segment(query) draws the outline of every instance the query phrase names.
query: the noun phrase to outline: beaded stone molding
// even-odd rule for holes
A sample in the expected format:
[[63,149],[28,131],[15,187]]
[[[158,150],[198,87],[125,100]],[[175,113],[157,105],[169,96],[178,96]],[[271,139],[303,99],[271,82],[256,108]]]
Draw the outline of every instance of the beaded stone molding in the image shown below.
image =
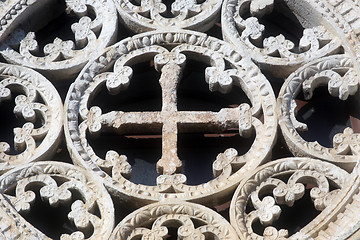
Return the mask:
[[[129,239],[179,239],[183,240],[244,239],[360,239],[360,121],[359,117],[360,31],[360,4],[355,0],[61,0],[0,0],[0,239]],[[160,143],[160,158],[142,167],[153,167],[155,183],[137,183],[133,177],[140,174],[129,159],[125,147],[116,141],[103,153],[96,150],[102,135],[157,138]],[[202,169],[185,169],[187,163],[181,155],[180,135],[187,133],[209,135],[218,140],[218,144],[226,145],[225,136],[238,136],[242,141],[225,147],[212,158],[204,156],[200,163],[208,163],[212,172],[211,178],[195,184],[189,181],[191,175],[202,175]],[[146,66],[156,81],[161,107],[156,110],[125,110],[115,104],[103,107],[104,95],[125,99],[137,81],[150,81],[139,66]],[[328,98],[345,104],[355,110],[323,136],[310,126],[306,119],[301,117],[301,111],[320,99]],[[200,92],[220,102],[216,97],[244,93],[237,102],[217,110],[184,110],[181,106],[181,84],[190,70],[202,76],[203,85],[190,81],[190,85],[205,86]],[[330,145],[307,138],[308,133],[316,135],[316,139],[330,138]],[[132,97],[121,104],[131,104]]]
[[[46,201],[54,208],[66,205],[71,205],[71,210],[68,214],[68,218],[72,221],[78,230],[70,234],[62,234],[61,239],[84,239],[85,234],[93,229],[90,239],[109,238],[114,224],[114,208],[110,196],[96,177],[79,168],[69,164],[43,161],[22,166],[12,170],[1,176],[0,181],[0,188],[2,193],[3,201],[8,201],[17,213],[13,215],[2,216],[5,220],[9,219],[8,221],[15,220],[17,229],[14,232],[22,239],[26,239],[26,235],[34,238],[32,239],[48,239],[44,234],[31,227],[26,229],[27,224],[19,214],[30,211],[35,201],[38,201],[37,196],[39,193],[42,201]],[[82,199],[74,200],[74,194],[80,195]],[[2,234],[7,235],[9,229],[4,228]],[[100,218],[95,212],[96,208],[100,213]],[[14,216],[17,219],[10,219]]]
[[[222,23],[223,29],[224,39],[251,52],[251,56],[264,70],[268,71],[277,76],[284,77],[291,73],[303,64],[320,57],[338,53],[341,51],[341,42],[336,35],[332,34],[331,29],[327,29],[316,17],[315,13],[309,17],[305,7],[312,1],[281,1],[267,0],[263,1],[259,0],[245,0],[241,1],[233,0],[229,0],[224,2]],[[262,24],[262,19],[268,15],[272,14],[283,10],[284,14],[290,18],[292,14],[296,15],[299,19],[304,29],[303,34],[299,42],[295,42],[288,39],[282,34],[272,36],[271,31],[267,31],[266,26]],[[284,7],[285,3],[293,12],[288,13]]]
[[[18,66],[0,63],[0,103],[5,104],[13,98],[12,95],[17,95],[15,98],[15,106],[13,110],[14,114],[25,121],[23,125],[13,129],[14,135],[13,140],[15,150],[19,152],[16,154],[10,153],[10,146],[8,142],[0,142],[0,162],[1,168],[0,172],[6,171],[14,167],[33,161],[44,160],[52,156],[56,149],[61,139],[63,115],[63,107],[59,96],[56,89],[48,80],[38,73],[30,69]],[[35,126],[36,121],[40,121],[42,126]]]

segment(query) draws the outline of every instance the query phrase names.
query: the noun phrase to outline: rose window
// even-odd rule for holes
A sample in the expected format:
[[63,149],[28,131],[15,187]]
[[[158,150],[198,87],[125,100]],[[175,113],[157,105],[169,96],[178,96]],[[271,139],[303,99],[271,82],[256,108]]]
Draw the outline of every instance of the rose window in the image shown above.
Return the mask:
[[360,118],[359,106],[360,6],[356,1],[346,0],[125,0],[7,0],[0,3],[0,239],[182,239],[230,239],[358,239],[360,224],[359,192]]

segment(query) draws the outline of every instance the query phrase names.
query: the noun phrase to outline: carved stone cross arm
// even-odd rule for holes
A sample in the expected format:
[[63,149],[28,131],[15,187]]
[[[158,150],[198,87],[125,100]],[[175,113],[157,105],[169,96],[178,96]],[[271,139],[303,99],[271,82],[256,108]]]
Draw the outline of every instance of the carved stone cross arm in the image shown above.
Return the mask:
[[[215,196],[219,193],[224,196],[234,190],[244,174],[268,159],[276,136],[275,98],[270,85],[257,66],[248,58],[244,56],[231,45],[209,36],[191,31],[183,30],[182,31],[166,32],[157,31],[138,35],[124,40],[106,50],[100,57],[87,66],[72,86],[67,96],[65,134],[77,163],[98,173],[108,187],[140,201],[161,201],[172,198],[192,200],[222,202]],[[245,138],[254,137],[249,150],[245,153],[241,154],[232,146],[212,159],[206,159],[213,170],[213,178],[207,182],[195,185],[187,185],[187,177],[183,172],[182,156],[178,155],[179,141],[179,134],[188,133],[222,133],[230,129],[238,129],[240,136]],[[131,165],[119,146],[119,152],[107,151],[105,159],[98,155],[87,138],[89,133],[95,137],[104,132],[110,132],[122,135],[154,134],[161,138],[162,143],[161,156],[155,165],[159,175],[156,180],[156,186],[133,182],[137,175],[137,164]],[[94,103],[98,93],[106,88],[110,95],[120,95],[132,89],[140,63],[150,63],[160,75],[157,79],[161,91],[162,109],[151,111],[135,111],[116,109],[104,112]],[[244,104],[242,97],[234,99],[237,107],[223,107],[216,111],[206,110],[189,111],[185,109],[179,110],[178,99],[181,84],[189,79],[182,78],[183,73],[194,66],[184,67],[185,63],[190,64],[190,60],[205,64],[205,68],[197,72],[204,75],[203,81],[208,85],[209,93],[226,94],[233,90],[232,95],[239,91],[245,94],[249,102]]]

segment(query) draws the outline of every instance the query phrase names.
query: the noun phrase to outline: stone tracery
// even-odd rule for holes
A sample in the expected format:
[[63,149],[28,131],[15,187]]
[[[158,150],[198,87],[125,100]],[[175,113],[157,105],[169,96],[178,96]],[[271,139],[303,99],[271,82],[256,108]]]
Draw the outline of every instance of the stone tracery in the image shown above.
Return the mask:
[[[66,2],[66,11],[68,15],[74,14],[77,19],[71,26],[74,41],[70,40],[61,40],[60,36],[55,38],[52,43],[47,43],[42,50],[35,33],[31,30],[26,30],[19,27],[11,32],[7,39],[2,42],[0,49],[2,55],[8,62],[29,67],[37,70],[52,78],[61,79],[77,74],[86,63],[91,59],[91,55],[96,55],[97,50],[101,49],[112,43],[117,32],[117,20],[115,8],[111,0],[105,4],[99,1],[72,1],[70,0]],[[27,11],[32,11],[37,14],[36,6],[29,5]],[[51,21],[53,16],[49,16],[50,19],[42,19],[42,21]],[[51,11],[50,7],[44,11]],[[28,26],[25,22],[21,26]],[[14,28],[15,23],[9,25]],[[22,19],[21,12],[18,18]],[[29,28],[37,28],[31,26]]]
[[[32,70],[17,66],[5,64],[0,64],[0,79],[2,79],[0,84],[1,94],[0,100],[3,105],[12,99],[12,94],[18,93],[15,99],[15,106],[13,110],[14,114],[27,121],[22,125],[14,129],[14,149],[16,153],[12,153],[10,144],[7,142],[0,142],[0,160],[2,167],[0,172],[4,172],[18,165],[33,161],[43,160],[51,156],[54,152],[60,140],[60,134],[62,129],[63,113],[63,107],[59,96],[56,90],[47,79]],[[40,127],[34,126],[35,122],[40,119],[42,123]],[[38,103],[40,97],[44,103]]]
[[[186,31],[178,33],[167,33],[159,32],[141,35],[137,38],[129,39],[119,43],[115,48],[128,53],[124,54],[119,53],[119,59],[108,59],[108,54],[115,52],[110,50],[98,59],[99,63],[93,64],[101,64],[101,59],[111,62],[115,62],[114,70],[128,68],[125,64],[129,62],[136,62],[141,56],[144,62],[145,54],[154,59],[155,66],[162,74],[159,81],[162,88],[163,100],[162,112],[123,112],[113,111],[102,114],[99,108],[95,106],[88,110],[89,103],[87,99],[93,99],[94,89],[98,89],[105,80],[108,87],[108,76],[115,73],[102,72],[102,68],[109,69],[109,65],[93,67],[97,72],[88,70],[88,74],[81,77],[74,83],[67,100],[67,121],[65,129],[71,151],[74,155],[74,160],[85,167],[90,165],[87,161],[94,163],[99,167],[112,168],[113,177],[107,181],[120,192],[124,191],[128,195],[148,199],[156,200],[170,197],[174,198],[197,199],[206,196],[215,196],[216,192],[227,192],[231,190],[244,172],[255,167],[269,157],[269,150],[273,144],[276,132],[275,121],[275,102],[269,86],[254,65],[240,55],[228,45],[215,39],[193,32]],[[162,131],[163,136],[162,157],[157,163],[158,172],[162,175],[157,187],[135,185],[114,172],[117,161],[121,161],[126,174],[130,170],[126,160],[116,160],[112,162],[99,158],[87,143],[86,138],[86,131],[89,127],[90,134],[108,128],[119,133],[133,130],[134,126],[146,128],[150,131]],[[213,164],[213,170],[216,176],[211,182],[197,186],[187,186],[182,182],[171,186],[176,190],[170,194],[160,194],[165,190],[162,182],[170,175],[181,170],[181,162],[177,155],[177,131],[198,131],[202,129],[208,129],[212,131],[222,131],[231,127],[239,128],[239,134],[245,136],[250,134],[253,127],[257,136],[249,152],[241,156],[237,156],[236,150],[229,149],[224,153],[220,154]],[[238,103],[240,107],[234,108],[223,108],[218,113],[210,112],[191,112],[177,111],[176,102],[176,81],[180,81],[181,67],[186,61],[186,56],[191,54],[201,61],[209,61],[211,66],[205,70],[210,90],[228,91],[232,84],[242,87],[251,100],[252,108],[247,104]],[[169,44],[178,45],[169,52],[163,47],[155,45],[159,43],[165,47]],[[225,59],[234,65],[233,69],[225,70]],[[230,84],[217,75],[229,74]],[[134,42],[141,42],[135,49],[130,49]],[[258,118],[260,113],[264,115],[264,125]],[[144,46],[142,42],[154,42],[149,46]],[[127,159],[122,154],[114,159]],[[126,79],[124,85],[131,84],[131,80]],[[77,118],[78,114],[86,121],[82,122]],[[242,168],[237,172],[233,169]],[[95,123],[90,119],[97,119]],[[121,177],[116,180],[115,175]],[[79,124],[78,128],[74,123]]]
[[[347,172],[330,164],[320,162],[314,159],[292,158],[294,159],[282,159],[266,164],[259,168],[257,172],[248,179],[242,182],[236,192],[232,201],[231,212],[231,221],[236,227],[240,236],[250,236],[255,239],[261,239],[274,238],[274,239],[290,237],[287,229],[276,229],[271,225],[281,217],[281,205],[287,205],[291,208],[296,201],[302,198],[306,194],[310,194],[310,196],[315,208],[320,211],[326,208],[346,184],[346,179],[349,177]],[[310,238],[308,234],[309,228],[305,227],[292,236],[292,238]],[[256,233],[252,227],[255,221],[259,221],[265,228],[263,233]],[[306,187],[311,189],[309,193],[305,193]],[[251,204],[255,210],[247,210]],[[287,182],[282,181],[287,174]],[[251,181],[256,178],[258,181]],[[333,186],[330,189],[330,182]]]
[[[0,1],[0,103],[14,102],[13,114],[24,122],[13,129],[13,143],[0,141],[0,238],[5,239],[167,239],[320,239],[357,237],[360,221],[355,212],[359,210],[358,203],[360,137],[356,125],[347,125],[332,138],[332,148],[306,140],[300,133],[308,130],[306,123],[299,120],[297,111],[301,108],[298,98],[311,102],[319,87],[326,86],[330,96],[345,101],[358,101],[360,5],[350,0],[274,0],[195,0],[153,1],[137,0],[88,0],[56,2],[24,1]],[[253,142],[245,153],[228,146],[213,159],[208,159],[212,164],[213,178],[201,184],[188,184],[183,160],[179,155],[179,134],[197,132],[225,136],[230,128],[234,134]],[[155,185],[131,182],[132,166],[121,148],[108,150],[103,158],[98,154],[88,140],[95,139],[104,133],[114,133],[118,135],[147,133],[161,136],[162,152],[154,167],[158,173]],[[137,63],[146,63],[159,74],[158,83],[163,104],[159,111],[123,111],[115,108],[108,111],[95,104],[99,92],[104,91],[113,96],[121,95],[132,86]],[[206,91],[227,95],[237,88],[244,92],[249,102],[239,101],[218,111],[186,111],[178,108],[178,92],[185,68],[190,61],[204,64],[203,79],[206,83]],[[27,216],[42,203],[51,209],[64,208],[67,212],[62,229],[53,236]],[[305,207],[317,211],[295,229],[284,227],[281,219],[301,202],[312,202]],[[72,18],[68,31],[60,30],[44,41],[38,38],[41,26],[50,24],[62,14]],[[117,201],[137,210],[118,219],[115,207]],[[277,148],[283,142],[293,155],[278,159]],[[36,17],[38,11],[64,6],[53,16]],[[68,152],[67,163],[60,163],[52,158],[62,151]],[[65,95],[59,86],[69,82],[63,108],[59,94]],[[278,78],[284,79],[279,94],[275,92],[274,81]],[[230,199],[229,218],[220,210]],[[222,36],[212,37],[215,26],[221,26]],[[58,148],[59,143],[66,140],[66,149]],[[290,27],[280,24],[279,20],[291,23]]]

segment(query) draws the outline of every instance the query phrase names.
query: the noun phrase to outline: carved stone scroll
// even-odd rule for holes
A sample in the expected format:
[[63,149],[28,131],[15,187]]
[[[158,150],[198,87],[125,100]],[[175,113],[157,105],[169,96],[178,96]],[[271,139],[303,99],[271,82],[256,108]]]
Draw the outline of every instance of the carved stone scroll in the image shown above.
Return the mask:
[[[6,171],[18,165],[24,164],[28,162],[43,160],[52,156],[60,141],[60,134],[62,133],[63,115],[63,108],[61,100],[55,88],[46,78],[32,70],[22,67],[0,63],[0,104],[6,104],[10,101],[13,101],[12,94],[18,94],[15,99],[15,106],[13,110],[14,114],[19,118],[25,120],[24,124],[13,129],[14,137],[14,149],[16,152],[10,154],[11,150],[10,144],[6,142],[0,142],[0,164],[1,168],[0,172]],[[41,126],[35,126],[36,121],[41,122]]]
[[[142,239],[217,240],[230,239],[263,240],[305,239],[314,240],[344,239],[353,240],[360,239],[360,136],[359,106],[360,36],[360,2],[356,0],[0,0],[0,239],[52,239],[69,240],[102,239],[138,240]],[[333,107],[343,106],[341,121],[321,136],[312,126],[324,125],[318,110]],[[66,98],[63,107],[59,95]],[[63,80],[52,84],[47,80]],[[156,152],[151,160],[148,152]]]
[[215,22],[219,19],[219,14],[221,7],[222,1],[212,0],[201,1],[195,0],[173,0],[171,6],[166,6],[165,1],[161,0],[138,0],[134,1],[128,0],[116,0],[117,9],[122,19],[130,29],[137,33],[153,30],[161,30],[165,31],[171,28],[180,28],[200,31],[202,32],[207,30],[212,27]]
[[170,203],[158,203],[148,205],[135,211],[123,219],[115,229],[110,239],[121,239],[125,240],[146,239],[163,239],[168,237],[187,240],[194,239],[210,239],[235,240],[239,238],[236,233],[229,223],[220,215],[213,211],[200,205],[186,202],[175,201]]
[[[80,239],[95,239],[106,239],[110,236],[114,223],[114,211],[111,199],[105,189],[99,182],[96,176],[92,176],[81,169],[65,163],[47,162],[41,162],[37,163],[33,163],[11,170],[0,177],[0,186],[1,200],[0,211],[18,211],[9,218],[16,220],[16,225],[19,231],[3,229],[2,234],[8,234],[15,239],[20,235],[22,239],[49,239],[45,234],[40,232],[23,219],[19,214],[30,212],[36,200],[46,202],[53,208],[60,208],[70,205],[72,209],[67,213],[68,218],[74,225],[77,230],[69,234],[65,233],[61,235],[61,240]],[[8,221],[9,216],[3,215],[4,221]],[[81,196],[79,200],[76,196]],[[99,214],[95,213],[99,210]]]
[[290,75],[283,85],[278,98],[278,104],[279,124],[285,139],[290,150],[297,156],[308,156],[333,162],[348,170],[352,169],[358,161],[358,155],[359,145],[358,134],[354,134],[351,128],[345,129],[345,133],[339,133],[334,136],[333,140],[334,144],[333,148],[327,148],[321,145],[317,142],[308,142],[301,137],[298,131],[307,131],[306,124],[299,122],[296,118],[297,109],[295,98],[303,92],[305,99],[311,99],[314,89],[320,86],[327,86],[330,94],[343,100],[347,99],[349,95],[354,95],[358,90],[358,74],[356,69],[354,69],[352,61],[348,58],[341,55],[324,58],[311,62]]
[[[70,26],[75,41],[61,39],[61,36],[56,36],[52,42],[47,44],[41,48],[35,32],[27,29],[23,29],[19,26],[19,22],[27,22],[27,13],[39,14],[35,11],[50,11],[39,7],[38,1],[25,1],[21,0],[15,7],[16,13],[10,17],[20,19],[16,21],[11,21],[1,20],[2,23],[11,24],[10,28],[13,29],[9,34],[6,39],[0,39],[0,54],[10,63],[29,67],[42,72],[48,77],[52,79],[62,79],[75,76],[81,69],[91,58],[108,45],[113,42],[117,32],[117,19],[115,5],[110,1],[88,0],[80,1],[66,0],[67,14],[74,14],[78,20]],[[42,7],[53,4],[50,0],[48,3],[44,3]],[[42,21],[51,21],[46,19],[42,19]],[[23,13],[24,7],[27,10]],[[23,23],[24,27],[28,24]]]
[[[341,52],[341,41],[331,33],[330,29],[315,18],[316,15],[315,10],[309,10],[309,5],[307,0],[291,1],[277,1],[271,0],[267,1],[253,0],[226,0],[223,5],[222,14],[222,27],[224,38],[227,41],[242,48],[250,53],[255,62],[259,64],[261,68],[274,75],[280,77],[286,77],[292,72],[307,62],[317,58]],[[302,37],[296,41],[287,39],[285,33],[272,36],[267,33],[272,31],[277,32],[278,30],[266,30],[271,27],[261,23],[264,16],[269,15],[274,12],[277,12],[285,15],[286,19],[282,21],[290,21],[292,14],[297,17],[304,28]],[[310,17],[305,15],[307,11],[314,11],[314,16]],[[287,12],[287,4],[292,13]],[[296,28],[293,24],[291,28]]]
[[[313,235],[308,235],[308,231],[315,227],[319,221],[315,219],[293,235],[289,237],[287,229],[276,229],[273,225],[281,216],[283,206],[292,207],[296,201],[304,197],[307,189],[311,189],[309,193],[315,208],[320,211],[331,205],[336,196],[340,194],[340,190],[347,187],[347,181],[351,178],[348,173],[332,164],[313,159],[303,158],[287,158],[268,163],[260,167],[250,174],[250,176],[241,183],[235,193],[230,208],[230,214],[231,222],[241,238],[252,239],[312,239]],[[258,234],[253,228],[254,223],[258,221],[264,227],[264,231]],[[320,213],[319,218],[324,217]]]

